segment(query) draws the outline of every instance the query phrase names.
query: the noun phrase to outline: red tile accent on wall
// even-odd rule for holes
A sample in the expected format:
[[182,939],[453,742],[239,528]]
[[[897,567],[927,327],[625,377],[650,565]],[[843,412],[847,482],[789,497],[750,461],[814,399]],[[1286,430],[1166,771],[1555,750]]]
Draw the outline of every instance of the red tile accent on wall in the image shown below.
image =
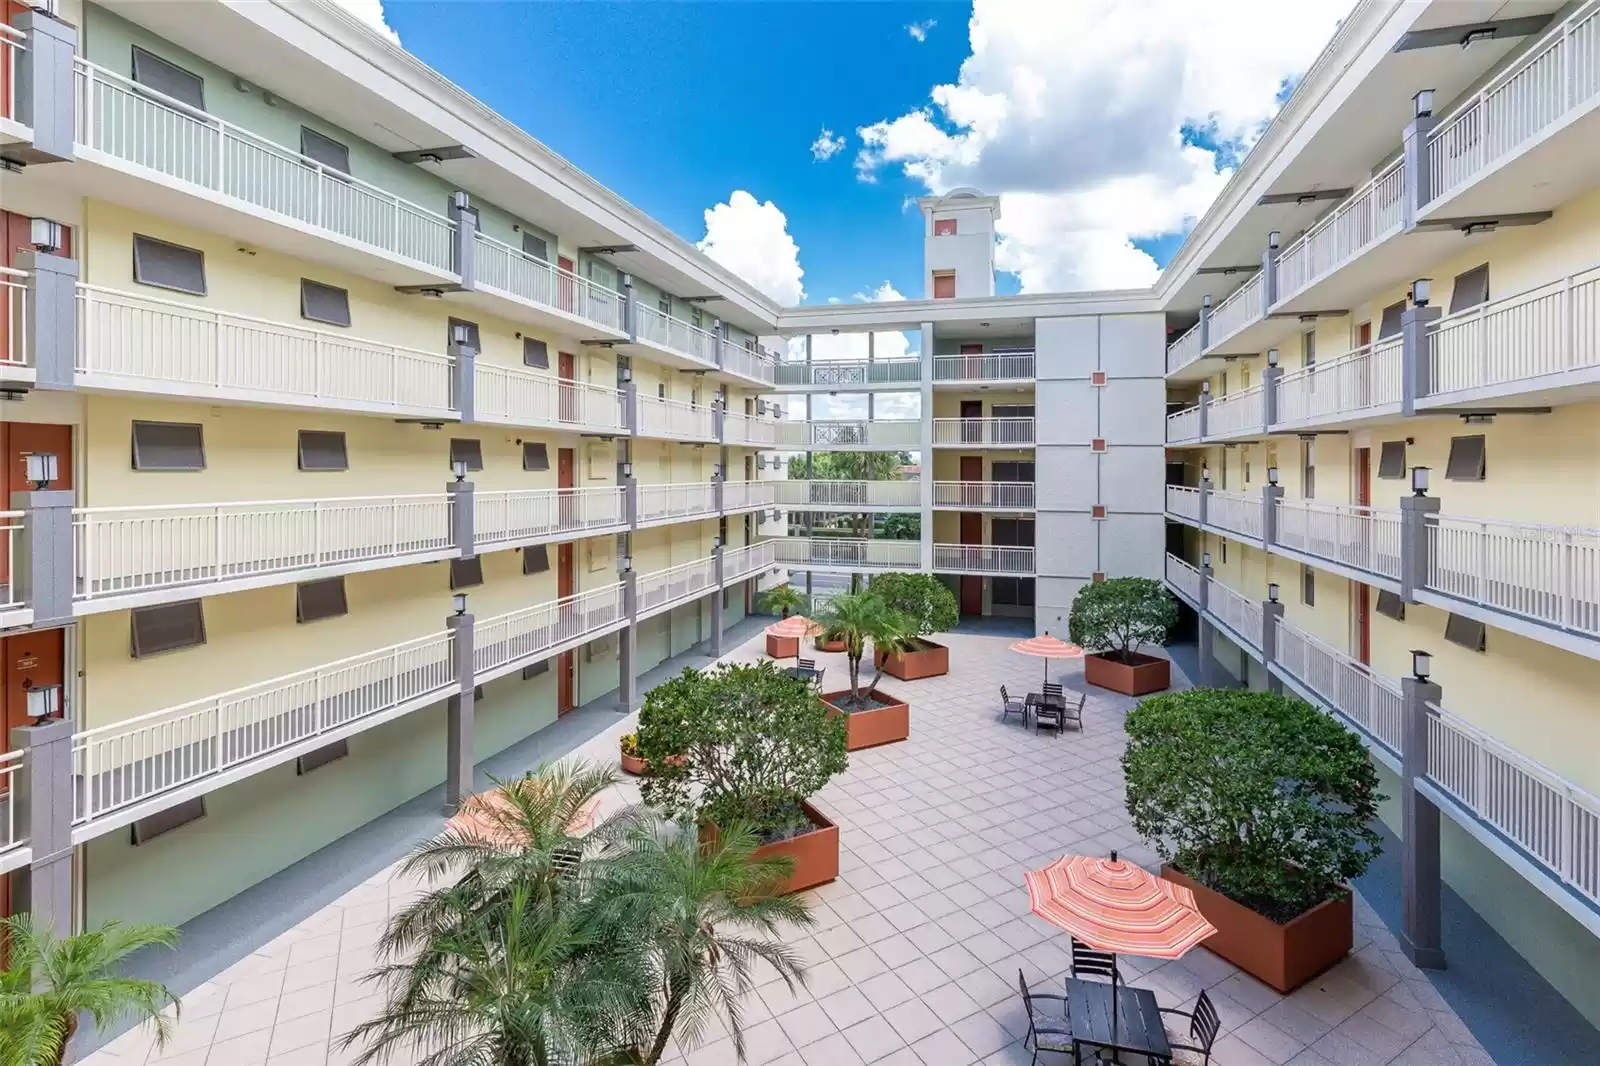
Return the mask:
[[1093,505],[1091,515],[1092,519],[1105,519],[1107,514],[1105,505]]
[[1102,370],[1097,370],[1092,372],[1091,377],[1091,384],[1094,386],[1103,386],[1107,384],[1107,373]]
[[1102,582],[1106,579],[1106,575],[1102,572],[1094,572],[1091,579],[1093,583],[1097,583]]
[[1101,438],[1094,438],[1091,442],[1091,451],[1096,452],[1104,452],[1107,450],[1106,441]]

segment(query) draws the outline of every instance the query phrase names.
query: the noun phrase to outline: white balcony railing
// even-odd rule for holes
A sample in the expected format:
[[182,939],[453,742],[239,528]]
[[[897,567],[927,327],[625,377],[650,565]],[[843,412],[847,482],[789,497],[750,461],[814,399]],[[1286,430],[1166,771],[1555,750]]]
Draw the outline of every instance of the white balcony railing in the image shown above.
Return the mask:
[[1197,323],[1167,347],[1167,371],[1171,373],[1179,370],[1200,358],[1202,354],[1200,325]]
[[1168,582],[1188,597],[1190,601],[1197,604],[1200,598],[1200,588],[1202,576],[1198,569],[1185,561],[1167,552],[1165,559],[1165,575]]
[[1600,638],[1600,529],[1552,526],[1483,519],[1435,517],[1427,523],[1429,561],[1425,587],[1432,591],[1560,629]]
[[1031,482],[957,481],[940,481],[933,484],[933,507],[972,510],[1025,511],[1035,509],[1035,484]]
[[728,513],[779,506],[779,497],[778,486],[785,483],[781,481],[730,481],[723,484],[723,510]]
[[1400,688],[1394,681],[1372,671],[1369,667],[1279,618],[1276,624],[1275,663],[1313,693],[1395,754],[1400,752],[1403,712]]
[[726,372],[770,384],[774,383],[776,375],[776,358],[765,349],[758,346],[752,348],[725,337],[721,340],[721,365]]
[[712,408],[683,401],[640,394],[636,396],[637,410],[637,432],[643,436],[688,440],[711,441],[716,440],[715,417]]
[[841,387],[883,384],[917,384],[921,377],[921,363],[918,358],[865,361],[817,361],[809,364],[795,361],[778,362],[775,369],[775,383],[779,386],[812,386]]
[[933,361],[933,378],[935,382],[1029,380],[1035,378],[1035,352],[1028,351],[980,353],[936,356]]
[[73,822],[85,825],[178,788],[223,775],[257,761],[263,765],[275,752],[375,716],[443,698],[456,684],[451,633],[441,632],[81,732],[72,739],[78,788]]
[[21,54],[26,48],[26,38],[21,32],[6,24],[0,22],[0,119],[17,120],[17,71]]
[[1263,500],[1259,495],[1228,492],[1213,490],[1208,493],[1206,521],[1206,526],[1219,528],[1246,538],[1260,540],[1263,534]]
[[716,365],[718,340],[715,334],[651,307],[635,303],[635,324],[639,339],[709,365]]
[[1505,745],[1434,704],[1429,704],[1427,778],[1539,862],[1554,877],[1592,903],[1600,903],[1600,799],[1544,766]]
[[1401,516],[1400,511],[1313,501],[1290,501],[1280,498],[1276,505],[1275,542],[1305,554],[1397,581],[1400,577]]
[[1032,576],[1035,571],[1034,547],[1028,546],[969,545],[964,544],[933,544],[933,570],[945,572],[1005,576]]
[[474,265],[476,283],[538,307],[555,311],[618,332],[622,330],[622,296],[615,291],[492,238],[479,231],[475,234]]
[[474,419],[516,425],[613,432],[623,431],[626,423],[622,393],[617,390],[545,373],[477,361],[475,367]]
[[1250,388],[1210,401],[1207,412],[1207,438],[1213,438],[1265,431],[1265,388],[1259,384]]
[[1351,351],[1337,358],[1285,374],[1279,382],[1277,408],[1278,422],[1291,424],[1348,417],[1388,404],[1398,404],[1402,398],[1402,338],[1393,336]]
[[617,583],[477,621],[474,626],[474,672],[480,676],[518,664],[532,662],[552,649],[577,641],[623,622],[623,584]]
[[659,521],[669,519],[716,514],[715,491],[711,483],[679,484],[642,484],[637,486],[637,517],[639,522]]
[[876,419],[871,421],[859,420],[797,421],[782,420],[777,423],[777,445],[803,448],[858,446],[876,448],[916,450],[920,443],[920,421],[915,419]]
[[[26,752],[21,750],[0,754],[0,856],[24,845],[28,842],[17,814],[16,789],[19,783],[19,774],[24,764]],[[5,59],[0,53],[0,62]]]
[[1166,485],[1165,509],[1167,513],[1198,523],[1200,507],[1200,489],[1178,485]]
[[1252,649],[1259,650],[1263,627],[1261,602],[1250,599],[1233,590],[1214,577],[1207,579],[1207,607],[1214,615],[1227,625]]
[[723,580],[725,585],[772,569],[775,564],[775,552],[772,541],[768,540],[732,549],[726,549],[723,554]]
[[453,224],[448,218],[112,72],[80,58],[76,60],[75,99],[77,142],[85,149],[244,204],[260,212],[283,217],[295,225],[312,227],[371,249],[446,274],[453,273]]
[[604,486],[591,488],[493,491],[473,493],[475,545],[481,550],[495,547],[624,527],[626,523],[624,488]]
[[860,570],[917,570],[920,566],[920,544],[916,541],[820,537],[779,537],[768,541],[773,545],[775,564],[803,569],[810,567],[845,568]]
[[917,481],[815,480],[790,480],[771,482],[776,487],[779,505],[797,509],[849,510],[870,511],[876,508],[899,507],[917,507],[920,503],[920,489]]
[[1289,299],[1366,249],[1398,232],[1403,222],[1404,160],[1398,158],[1315,224],[1280,253],[1278,264],[1278,302]]
[[1200,439],[1200,409],[1198,405],[1166,415],[1166,440],[1169,444],[1196,441]]
[[80,284],[78,291],[80,324],[76,371],[85,386],[202,397],[235,397],[265,402],[373,411],[451,412],[452,360],[446,355],[116,290]]
[[[26,272],[0,265],[0,365],[11,367],[30,365],[29,356],[25,346],[27,305],[26,290]],[[5,60],[0,54],[0,63]]]
[[938,445],[966,445],[1031,447],[1034,442],[1034,417],[1009,418],[934,418],[933,423],[933,444]]
[[1594,267],[1535,289],[1444,317],[1428,327],[1429,396],[1516,382],[1530,382],[1548,375],[1600,366],[1600,267]]
[[0,512],[0,547],[5,565],[4,575],[0,577],[0,610],[12,610],[25,606],[23,589],[16,579],[18,572],[20,541],[24,531],[25,513],[20,511]]
[[762,447],[770,447],[777,443],[777,424],[774,420],[756,417],[727,411],[724,416],[724,441],[729,444],[739,444]]
[[714,557],[708,556],[649,573],[637,577],[637,614],[641,617],[648,613],[655,613],[697,598],[717,588]]
[[1213,309],[1210,324],[1210,340],[1213,347],[1237,334],[1246,327],[1261,319],[1265,313],[1264,300],[1264,279],[1262,273],[1257,272]]
[[404,559],[448,551],[451,547],[451,498],[443,494],[266,501],[213,504],[77,508],[73,513],[77,567],[77,600],[89,601],[166,589],[189,588],[331,566]]
[[1474,97],[1438,125],[1428,140],[1426,156],[1434,202],[1460,188],[1532,140],[1600,97],[1600,5],[1590,0],[1548,32],[1541,41],[1487,83]]

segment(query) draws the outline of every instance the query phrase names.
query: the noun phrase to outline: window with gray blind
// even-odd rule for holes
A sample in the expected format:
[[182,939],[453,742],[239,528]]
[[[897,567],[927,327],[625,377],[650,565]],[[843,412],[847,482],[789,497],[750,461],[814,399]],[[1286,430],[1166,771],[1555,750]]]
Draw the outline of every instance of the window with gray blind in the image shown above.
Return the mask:
[[548,347],[545,341],[525,336],[523,340],[524,358],[524,365],[544,369],[549,369]]
[[348,615],[348,608],[344,580],[342,576],[315,581],[298,583],[296,587],[296,621],[303,624]]
[[1033,483],[1035,479],[1035,464],[1030,461],[997,461],[992,464],[991,473],[991,480],[997,482],[1012,482]]
[[994,404],[991,408],[991,416],[995,418],[1014,418],[1035,417],[1035,406],[1031,404],[1016,404],[1012,405]]
[[1444,634],[1446,640],[1477,652],[1484,652],[1486,648],[1486,627],[1484,623],[1453,613],[1449,613]]
[[1376,607],[1378,613],[1397,621],[1404,621],[1405,615],[1405,606],[1403,601],[1397,593],[1380,589],[1377,596]]
[[136,608],[130,612],[131,646],[131,657],[138,659],[180,649],[204,645],[207,641],[201,600],[192,601]]
[[658,309],[663,316],[671,316],[672,303],[670,295],[662,294],[658,300]]
[[465,461],[467,471],[480,471],[484,469],[482,455],[481,442],[475,439],[452,438],[450,442],[449,456],[450,466],[453,471],[458,461]]
[[550,567],[548,552],[548,546],[543,544],[524,547],[523,552],[523,575],[530,575],[549,571]]
[[336,431],[320,431],[300,430],[298,437],[298,453],[299,469],[303,471],[343,471],[349,469],[345,433]]
[[203,430],[200,424],[134,421],[132,425],[132,465],[135,470],[148,471],[195,471],[204,469],[206,464],[203,442]]
[[522,671],[522,678],[524,681],[531,680],[549,672],[550,668],[549,664],[549,660],[545,659],[524,667]]
[[1315,499],[1315,474],[1316,470],[1315,449],[1315,439],[1301,440],[1302,478],[1302,499]]
[[203,251],[136,234],[133,241],[133,279],[141,284],[198,295],[206,295],[207,290]]
[[1482,481],[1486,477],[1486,438],[1481,435],[1455,437],[1451,439],[1445,477],[1450,480]]
[[1381,445],[1377,476],[1386,479],[1403,479],[1406,474],[1406,441],[1384,441]]
[[1315,571],[1311,566],[1302,564],[1302,602],[1308,606],[1315,606]]
[[300,133],[300,146],[301,154],[337,171],[347,174],[351,173],[348,146],[332,138],[302,125]]
[[1403,299],[1384,308],[1381,316],[1378,336],[1380,340],[1399,335],[1402,328],[1402,316],[1406,308],[1405,300]]
[[524,231],[522,235],[522,248],[523,252],[533,258],[543,261],[548,261],[548,243],[544,238],[532,233]]
[[481,557],[475,556],[468,559],[450,559],[450,589],[457,590],[482,585],[484,582]]
[[1487,302],[1489,298],[1489,265],[1485,263],[1459,275],[1454,279],[1449,310],[1450,315],[1466,310]]
[[1302,355],[1304,367],[1310,367],[1315,365],[1317,356],[1316,345],[1316,331],[1314,327],[1302,333]]
[[523,470],[528,471],[546,471],[550,469],[547,448],[545,443],[525,442],[523,446]]
[[301,284],[301,314],[303,319],[344,327],[352,325],[348,290],[303,278]]
[[204,83],[203,78],[167,60],[157,56],[137,46],[132,47],[132,76],[134,81],[166,96],[197,109],[204,109]]
[[130,830],[131,845],[137,848],[160,836],[206,816],[205,798],[201,796],[178,802],[144,818],[138,819],[132,823]]
[[463,344],[476,352],[481,350],[479,327],[477,323],[452,317],[448,320],[447,341],[452,344]]
[[349,753],[348,739],[341,739],[331,744],[325,745],[297,758],[296,763],[296,776],[303,776],[332,763],[347,757]]

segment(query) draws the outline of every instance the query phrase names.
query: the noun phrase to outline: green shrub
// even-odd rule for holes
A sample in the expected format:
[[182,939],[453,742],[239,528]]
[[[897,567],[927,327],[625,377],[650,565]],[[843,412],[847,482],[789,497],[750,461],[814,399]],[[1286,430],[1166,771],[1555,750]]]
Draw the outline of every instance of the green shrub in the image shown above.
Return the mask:
[[769,614],[776,614],[785,619],[793,612],[807,609],[808,597],[790,584],[786,583],[772,588],[761,594],[760,601],[763,611]]
[[1164,644],[1168,633],[1178,619],[1178,604],[1161,582],[1146,578],[1124,577],[1089,583],[1081,587],[1072,604],[1069,623],[1070,640],[1089,650],[1107,653],[1107,657],[1125,662],[1145,644]]
[[922,637],[951,630],[959,622],[959,610],[956,597],[944,583],[932,575],[916,573],[890,572],[871,577],[869,588],[891,608],[909,619],[914,636]]
[[1383,797],[1377,790],[1377,776],[1357,735],[1305,703],[1269,693],[1202,689],[1144,699],[1125,719],[1129,742],[1122,761],[1126,784],[1126,805],[1135,828],[1163,860],[1173,863],[1195,880],[1282,924],[1339,893],[1343,883],[1362,874],[1379,852],[1380,838],[1371,826]]

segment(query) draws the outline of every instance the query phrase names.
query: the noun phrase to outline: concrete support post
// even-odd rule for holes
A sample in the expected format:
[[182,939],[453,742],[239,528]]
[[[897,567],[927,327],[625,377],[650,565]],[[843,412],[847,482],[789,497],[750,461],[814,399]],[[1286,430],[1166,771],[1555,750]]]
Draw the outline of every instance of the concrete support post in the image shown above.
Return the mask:
[[714,575],[715,590],[712,595],[712,657],[720,658],[723,653],[724,617],[723,603],[724,595],[723,583],[725,579],[724,548],[719,538],[713,551]]
[[639,423],[638,412],[638,397],[636,384],[629,380],[622,387],[623,418],[625,431],[631,435],[637,435]]
[[1430,565],[1429,527],[1432,523],[1430,517],[1440,512],[1440,499],[1421,495],[1401,497],[1400,589],[1403,602],[1416,603],[1416,590],[1426,587]]
[[473,482],[462,480],[447,483],[446,490],[450,500],[450,525],[453,545],[461,557],[467,559],[476,556],[475,539],[475,490]]
[[473,733],[475,704],[474,635],[474,616],[470,613],[447,616],[446,625],[452,636],[451,647],[458,690],[447,698],[447,763],[445,813],[450,816],[458,812],[464,799],[471,794],[473,785],[474,745]]
[[1413,97],[1414,119],[1406,127],[1403,133],[1404,188],[1403,193],[1403,230],[1408,233],[1416,228],[1422,208],[1433,199],[1432,178],[1428,163],[1427,147],[1428,139],[1439,120],[1433,113],[1433,89],[1418,91]]
[[920,571],[926,573],[933,572],[935,455],[933,445],[935,337],[933,323],[922,323],[920,335],[919,462],[921,469],[919,480],[920,550]]
[[1262,544],[1264,551],[1278,542],[1278,524],[1279,512],[1278,503],[1283,497],[1283,488],[1275,484],[1268,484],[1262,488],[1262,521],[1263,539]]
[[1209,430],[1210,381],[1201,382],[1200,390],[1198,419],[1199,425],[1199,437],[1202,441],[1208,436]]
[[1208,562],[1203,562],[1200,569],[1198,655],[1200,676],[1198,680],[1201,687],[1212,687],[1215,673],[1214,636],[1214,628],[1209,619],[1209,589],[1212,570]]
[[1271,428],[1282,420],[1279,411],[1280,389],[1283,371],[1278,361],[1278,349],[1270,349],[1267,354],[1268,365],[1262,373],[1263,396],[1263,432],[1270,432]]
[[619,274],[622,297],[622,329],[628,336],[630,341],[637,342],[637,328],[636,299],[632,275],[626,271]]
[[725,397],[719,394],[713,398],[713,417],[715,438],[719,444],[726,444],[726,402]]
[[623,613],[629,622],[618,634],[618,649],[619,675],[618,696],[619,710],[624,713],[631,712],[637,705],[636,643],[637,635],[637,575],[631,568],[631,560],[624,560],[629,562],[629,568],[620,575],[623,586]]
[[[1409,416],[1416,414],[1416,402],[1432,393],[1429,326],[1443,316],[1441,310],[1422,303],[1407,308],[1401,315],[1402,358],[1402,414]],[[1426,282],[1413,283],[1413,294],[1419,292],[1426,301]]]
[[1200,350],[1203,354],[1210,346],[1210,325],[1212,306],[1212,297],[1208,294],[1203,297],[1199,321],[1200,341]]
[[1262,288],[1263,300],[1262,305],[1264,315],[1278,301],[1278,263],[1281,234],[1277,231],[1272,231],[1268,237],[1268,245],[1262,257]]
[[[636,479],[630,475],[623,480],[623,496],[624,520],[630,529],[636,528],[638,520],[638,485]],[[627,464],[630,468],[632,464]]]
[[11,874],[13,914],[30,913],[36,926],[61,938],[73,932],[72,882],[74,786],[72,747],[74,722],[64,718],[11,729],[8,749],[24,751],[22,766],[12,783],[11,798],[15,827],[27,836],[32,854],[29,864]]
[[1211,481],[1208,473],[1203,473],[1200,481],[1197,513],[1199,525],[1204,528],[1208,523],[1209,496],[1211,489]]
[[477,350],[471,342],[471,332],[463,323],[453,327],[447,350],[451,360],[451,380],[452,406],[459,412],[461,423],[475,422],[475,365]]
[[12,19],[12,27],[26,36],[25,47],[13,51],[14,61],[15,116],[19,122],[32,130],[31,145],[17,146],[13,151],[25,162],[34,164],[70,160],[74,157],[74,57],[77,49],[78,35],[75,28],[43,11],[25,7]]
[[[79,263],[75,260],[44,252],[24,251],[16,255],[15,268],[27,272],[23,297],[25,309],[21,339],[23,355],[34,370],[32,386],[40,389],[61,390],[73,388],[77,352]],[[8,368],[0,366],[0,378]]]
[[713,360],[720,369],[724,366],[724,359],[725,327],[720,319],[714,319],[710,331],[713,337]]
[[1439,705],[1442,700],[1442,688],[1425,678],[1407,677],[1402,679],[1403,716],[1401,761],[1402,929],[1399,939],[1404,954],[1416,966],[1426,969],[1446,969],[1441,933],[1440,813],[1436,805],[1415,786],[1427,775],[1428,753],[1428,704]]
[[15,535],[11,580],[16,587],[13,594],[32,609],[34,626],[62,623],[72,620],[72,599],[75,585],[72,516],[74,493],[69,490],[45,490],[12,492],[10,509],[23,512],[20,532]]
[[452,194],[449,210],[449,216],[454,227],[452,246],[452,263],[454,270],[460,277],[460,286],[462,291],[471,291],[475,289],[474,255],[477,229],[477,213],[471,209],[469,194],[462,190],[456,190]]
[[713,477],[712,484],[715,511],[720,515],[725,513],[725,479],[720,463],[717,472]]
[[1276,600],[1270,599],[1262,603],[1262,632],[1259,639],[1263,655],[1263,663],[1268,691],[1281,696],[1283,689],[1282,681],[1271,671],[1277,657],[1277,642],[1278,622],[1283,619],[1285,611],[1284,605]]

